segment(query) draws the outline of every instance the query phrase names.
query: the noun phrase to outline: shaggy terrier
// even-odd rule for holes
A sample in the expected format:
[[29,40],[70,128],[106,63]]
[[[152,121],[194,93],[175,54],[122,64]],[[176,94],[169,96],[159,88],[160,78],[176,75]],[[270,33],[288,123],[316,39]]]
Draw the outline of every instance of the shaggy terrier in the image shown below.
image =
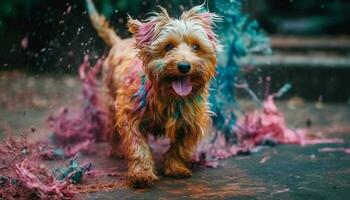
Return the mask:
[[217,53],[221,48],[213,28],[214,24],[218,18],[214,13],[202,12],[204,6],[197,6],[183,13],[179,19],[171,18],[165,9],[160,7],[160,13],[154,12],[148,19],[141,21],[129,17],[127,25],[134,38],[121,39],[109,25],[105,18],[97,13],[91,0],[86,0],[89,13],[92,23],[99,35],[112,48],[104,62],[103,77],[105,100],[108,105],[113,128],[108,134],[107,140],[112,144],[114,152],[122,151],[128,159],[128,179],[134,187],[146,187],[158,179],[154,167],[154,163],[148,143],[148,136],[152,135],[156,138],[165,136],[169,138],[171,144],[165,156],[165,175],[176,177],[191,177],[191,172],[187,166],[197,145],[210,128],[211,120],[208,102],[208,92],[210,80],[215,76],[216,71]]

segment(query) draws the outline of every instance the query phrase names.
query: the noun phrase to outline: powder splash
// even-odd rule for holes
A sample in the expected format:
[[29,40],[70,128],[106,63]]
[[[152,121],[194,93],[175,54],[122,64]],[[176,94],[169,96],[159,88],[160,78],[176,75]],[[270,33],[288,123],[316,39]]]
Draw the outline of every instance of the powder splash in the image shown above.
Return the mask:
[[72,199],[76,192],[70,182],[65,180],[60,181],[48,170],[43,165],[39,165],[39,160],[37,159],[41,149],[39,145],[33,143],[29,143],[27,139],[28,135],[23,133],[20,139],[16,139],[10,136],[0,144],[0,199]]
[[[237,144],[232,144],[225,138],[223,134],[217,133],[213,138],[217,138],[211,142],[209,140],[202,142],[193,158],[194,162],[207,167],[218,167],[218,161],[239,154],[248,154],[256,150],[256,148],[262,145],[290,144],[303,145],[308,145],[332,143],[343,143],[343,140],[338,138],[312,138],[308,137],[309,133],[308,129],[292,129],[287,126],[285,119],[284,114],[280,112],[275,104],[274,99],[276,95],[269,95],[263,103],[263,109],[246,113],[245,115],[238,119],[233,131],[234,131],[237,136]],[[321,152],[332,151],[343,151],[347,153],[349,149],[322,149]]]
[[83,84],[82,99],[84,107],[81,111],[75,112],[67,108],[62,108],[60,112],[57,114],[48,118],[49,126],[54,130],[50,141],[53,143],[54,147],[45,152],[42,156],[48,159],[53,159],[61,157],[57,152],[63,152],[64,157],[71,157],[79,152],[85,154],[91,154],[95,152],[95,143],[103,141],[107,127],[106,123],[107,119],[107,114],[101,103],[100,88],[99,82],[97,79],[101,70],[102,60],[98,60],[94,67],[90,67],[88,60],[88,56],[85,56],[83,64],[79,67],[79,75]]

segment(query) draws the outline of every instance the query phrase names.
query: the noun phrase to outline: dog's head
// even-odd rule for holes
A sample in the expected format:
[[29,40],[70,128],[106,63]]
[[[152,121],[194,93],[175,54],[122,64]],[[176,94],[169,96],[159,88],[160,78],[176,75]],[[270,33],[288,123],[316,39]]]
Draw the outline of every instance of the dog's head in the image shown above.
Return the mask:
[[188,11],[183,13],[179,19],[170,18],[166,10],[162,8],[160,13],[152,13],[155,15],[143,22],[129,18],[128,23],[129,31],[133,33],[136,46],[139,50],[139,57],[143,60],[145,73],[152,84],[162,96],[177,97],[185,97],[194,94],[207,86],[210,79],[214,77],[216,69],[216,54],[221,48],[216,35],[213,30],[214,24],[218,18],[214,13],[205,12],[201,12],[203,6],[197,6]]

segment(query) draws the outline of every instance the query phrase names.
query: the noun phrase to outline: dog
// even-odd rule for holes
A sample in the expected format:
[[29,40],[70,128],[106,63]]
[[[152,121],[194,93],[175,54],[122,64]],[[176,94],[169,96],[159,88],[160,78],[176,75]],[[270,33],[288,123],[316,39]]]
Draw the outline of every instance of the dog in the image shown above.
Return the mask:
[[164,158],[164,175],[183,178],[193,175],[188,166],[196,146],[207,133],[211,125],[211,113],[208,101],[209,84],[216,74],[217,54],[222,48],[214,31],[214,27],[219,18],[215,13],[203,12],[203,5],[196,6],[185,12],[177,19],[171,18],[165,9],[159,6],[161,12],[153,12],[151,17],[143,21],[138,20],[128,17],[127,27],[134,37],[125,39],[121,39],[109,25],[105,18],[98,14],[91,0],[86,0],[89,15],[93,25],[102,39],[112,48],[104,61],[103,70],[103,87],[113,129],[107,135],[107,139],[116,153],[123,151],[128,160],[128,179],[135,188],[149,187],[157,178],[154,163],[148,143],[148,136],[152,135],[156,138],[164,136],[170,138],[170,146]]

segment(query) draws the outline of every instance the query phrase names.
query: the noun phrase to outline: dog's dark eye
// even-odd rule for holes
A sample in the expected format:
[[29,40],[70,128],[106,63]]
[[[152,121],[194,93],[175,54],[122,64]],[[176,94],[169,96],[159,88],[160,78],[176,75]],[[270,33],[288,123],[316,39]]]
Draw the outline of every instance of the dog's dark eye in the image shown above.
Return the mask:
[[172,44],[167,44],[165,47],[165,51],[169,51],[173,49],[174,47],[174,45]]
[[198,44],[194,44],[193,46],[192,44],[192,49],[196,51],[200,49],[199,45]]

